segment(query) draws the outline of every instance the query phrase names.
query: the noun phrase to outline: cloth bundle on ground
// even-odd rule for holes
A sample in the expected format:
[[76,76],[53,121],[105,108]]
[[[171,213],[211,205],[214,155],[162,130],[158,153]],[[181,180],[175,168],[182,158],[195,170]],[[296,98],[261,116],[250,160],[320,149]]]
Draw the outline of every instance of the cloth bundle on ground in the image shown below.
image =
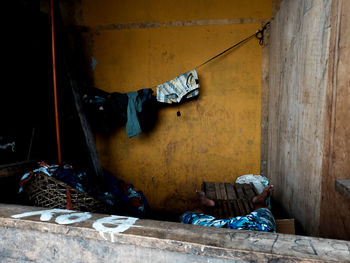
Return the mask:
[[35,173],[42,172],[59,180],[82,192],[86,193],[95,198],[103,202],[109,206],[111,211],[120,214],[132,216],[140,218],[145,218],[150,212],[149,206],[145,197],[141,191],[135,191],[132,184],[127,184],[123,181],[118,179],[106,171],[105,170],[103,178],[99,178],[85,171],[77,170],[68,164],[60,165],[55,164],[53,165],[49,165],[44,162],[41,162],[38,168],[31,171],[23,175],[20,181],[20,185],[19,192],[21,193],[27,183]]
[[138,137],[141,131],[148,132],[153,128],[157,115],[157,105],[152,89],[141,89],[136,92],[122,93],[115,92],[109,93],[103,91],[92,87],[83,97],[87,111],[87,115],[94,130],[105,134],[114,131],[115,128],[126,125],[126,132],[129,138]]
[[271,212],[268,208],[261,208],[256,210],[245,216],[240,216],[227,219],[216,219],[215,217],[201,213],[189,212],[185,213],[182,217],[182,223],[204,226],[210,226],[222,228],[257,231],[272,232],[276,233],[276,226],[274,218]]

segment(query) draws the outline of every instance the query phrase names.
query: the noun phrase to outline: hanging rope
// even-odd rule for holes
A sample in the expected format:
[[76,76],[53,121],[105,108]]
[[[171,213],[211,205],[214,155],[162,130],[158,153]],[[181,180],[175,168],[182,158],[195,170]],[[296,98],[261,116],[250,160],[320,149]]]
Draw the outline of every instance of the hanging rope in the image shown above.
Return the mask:
[[62,163],[61,152],[60,139],[59,124],[58,111],[57,90],[56,69],[55,45],[55,40],[54,13],[54,5],[53,0],[50,1],[51,9],[51,34],[52,54],[52,62],[53,78],[54,98],[55,115],[56,133],[57,145],[58,159],[58,163],[61,164]]
[[262,29],[242,40],[225,50],[211,58],[206,61],[195,68],[197,69],[202,66],[208,63],[218,57],[229,51],[234,48],[246,42],[252,38],[255,37],[259,40],[259,44],[262,45],[264,44],[264,33],[270,24],[270,22],[267,22],[262,28]]

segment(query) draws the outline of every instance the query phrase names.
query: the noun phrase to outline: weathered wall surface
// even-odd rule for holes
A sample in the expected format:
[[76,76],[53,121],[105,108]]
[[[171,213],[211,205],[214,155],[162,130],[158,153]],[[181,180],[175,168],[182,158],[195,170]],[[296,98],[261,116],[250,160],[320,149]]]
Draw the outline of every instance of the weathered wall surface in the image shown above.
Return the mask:
[[320,223],[320,235],[332,238],[340,238],[350,240],[350,200],[343,196],[335,190],[335,179],[350,179],[350,74],[349,72],[350,66],[350,1],[334,1],[332,9],[332,34],[330,43],[329,76],[327,96],[327,117],[325,125],[325,133],[327,136],[325,142],[325,153],[323,161],[323,168],[322,197]]
[[268,175],[276,188],[276,199],[280,201],[291,215],[302,224],[308,234],[317,235],[319,228],[321,195],[322,165],[324,138],[324,128],[326,105],[326,94],[328,79],[328,64],[330,29],[330,13],[332,1],[316,1],[286,0],[281,3],[280,9],[271,25],[269,81],[269,108],[268,149]]
[[[260,123],[261,91],[261,49],[256,40],[252,39],[244,45],[198,70],[201,88],[199,99],[180,105],[181,117],[177,117],[177,106],[169,106],[160,110],[156,127],[149,134],[141,134],[140,138],[128,139],[123,128],[119,129],[109,138],[98,136],[98,148],[103,166],[119,178],[134,184],[136,188],[142,190],[153,208],[182,211],[191,206],[191,200],[196,189],[200,188],[202,181],[233,181],[237,176],[248,173],[260,174]],[[271,0],[230,1],[226,0],[216,1],[197,0],[193,1],[101,1],[83,0],[82,5],[82,17],[83,25],[88,27],[91,37],[92,54],[97,63],[94,73],[95,86],[109,92],[127,92],[153,87],[192,69],[207,59],[255,32],[271,15]]]

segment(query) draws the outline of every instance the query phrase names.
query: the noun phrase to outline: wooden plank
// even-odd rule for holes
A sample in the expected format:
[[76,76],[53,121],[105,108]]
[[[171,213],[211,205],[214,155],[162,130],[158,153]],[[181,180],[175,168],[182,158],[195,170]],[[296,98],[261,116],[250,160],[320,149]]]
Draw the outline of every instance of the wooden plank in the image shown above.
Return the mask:
[[241,199],[237,199],[237,204],[239,209],[238,216],[242,216],[246,215],[246,213],[244,205]]
[[250,213],[254,210],[253,209],[252,210],[249,204],[249,201],[247,200],[242,200],[245,208],[246,214],[245,215]]
[[254,211],[254,205],[252,201],[248,201],[248,206],[249,204],[250,211]]
[[215,191],[216,195],[216,199],[219,200],[223,200],[223,197],[222,197],[219,183],[214,183]]
[[[270,40],[269,75],[268,149],[267,176],[276,187],[275,196],[283,206],[284,210],[292,213],[296,220],[301,223],[306,232],[311,235],[318,235],[321,228],[319,224],[320,220],[321,189],[328,189],[334,185],[334,181],[322,187],[322,163],[325,155],[324,148],[325,131],[332,126],[324,123],[330,105],[326,105],[327,97],[330,34],[335,27],[330,23],[330,17],[331,4],[335,2],[349,2],[347,1],[308,1],[283,0],[279,11],[271,22]],[[341,159],[345,157],[343,153],[335,154],[331,151],[329,156],[342,156]],[[335,123],[349,123],[346,119]],[[337,224],[329,223],[328,226],[334,226],[338,228]],[[342,50],[349,50],[345,46]],[[348,75],[346,70],[344,67],[344,73]]]
[[253,183],[250,183],[252,191],[254,192],[254,196],[258,195],[258,193]]
[[204,191],[207,198],[214,200],[216,199],[216,196],[214,183],[208,182],[204,182],[203,185],[203,191]]
[[81,126],[83,131],[86,144],[89,154],[92,165],[93,168],[96,175],[101,177],[103,173],[103,170],[99,159],[98,154],[96,147],[95,139],[94,137],[89,123],[84,112],[82,104],[81,97],[78,91],[78,87],[76,81],[72,78],[70,73],[68,71],[67,75],[71,85],[73,95],[76,108],[79,118]]
[[349,79],[350,57],[350,1],[344,0],[332,1],[331,23],[330,24],[331,30],[329,58],[328,87],[326,96],[327,100],[325,123],[325,138],[323,147],[324,151],[321,206],[320,210],[320,235],[326,237],[341,239],[350,240],[350,203],[349,198],[339,193],[334,185],[336,179],[350,179],[350,125],[349,118],[350,114]]
[[217,200],[216,211],[216,216],[214,216],[218,218],[222,218],[224,217],[223,213],[223,209],[222,200]]
[[228,200],[224,200],[226,201],[223,201],[223,218],[227,219],[228,218],[230,217],[229,208],[228,210],[228,205],[229,201]]
[[19,162],[15,163],[0,165],[0,178],[2,178],[14,176],[21,174],[23,174],[33,169],[37,166],[37,163],[34,161],[22,161],[24,162]]
[[232,200],[228,200],[227,203],[228,213],[228,217],[232,217],[236,216],[234,214],[234,210],[232,204]]
[[228,198],[226,191],[225,184],[223,183],[219,183],[219,185],[221,196],[223,200],[227,200]]
[[349,200],[350,200],[350,179],[339,179],[335,180],[335,187],[338,192],[342,195]]
[[261,123],[261,133],[260,146],[261,144],[260,157],[261,160],[260,165],[260,175],[266,176],[267,172],[268,147],[268,114],[269,104],[268,106],[269,98],[269,56],[269,29],[264,32],[264,43],[262,47],[262,55],[261,59],[262,63],[261,80]]
[[[0,262],[32,261],[51,262],[54,258],[56,262],[66,262],[68,257],[71,262],[79,262],[83,258],[90,262],[113,262],[117,258],[124,262],[130,261],[130,249],[133,256],[131,261],[142,262],[164,262],[164,258],[168,258],[172,262],[205,262],[209,258],[216,262],[343,262],[348,262],[350,257],[350,242],[346,241],[290,235],[226,229],[196,226],[171,222],[139,219],[130,222],[130,218],[124,217],[113,222],[110,215],[87,213],[82,214],[71,211],[53,211],[49,209],[0,204],[0,245],[1,249]],[[50,217],[50,221],[41,221],[40,218],[43,213]],[[178,258],[178,253],[182,254],[193,258]],[[103,228],[98,228],[105,222],[111,222]],[[101,251],[108,251],[103,258],[101,256]]]
[[231,200],[236,199],[237,199],[236,193],[232,184],[228,183],[225,183],[226,192],[227,194],[227,198]]
[[234,216],[239,216],[240,214],[240,209],[238,205],[237,199],[232,201],[231,202],[233,208],[234,214]]
[[243,189],[248,200],[250,200],[255,196],[256,196],[255,192],[253,191],[252,186],[251,184],[243,184]]
[[234,186],[236,190],[238,197],[238,199],[244,199],[244,195],[243,188],[241,184],[235,184]]

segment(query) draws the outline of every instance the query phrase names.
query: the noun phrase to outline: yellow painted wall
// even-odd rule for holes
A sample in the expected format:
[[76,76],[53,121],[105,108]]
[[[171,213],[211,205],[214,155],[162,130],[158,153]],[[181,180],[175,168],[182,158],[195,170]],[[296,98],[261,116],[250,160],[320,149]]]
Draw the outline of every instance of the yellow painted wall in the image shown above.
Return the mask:
[[[260,165],[261,56],[261,49],[257,40],[253,39],[244,45],[206,65],[198,70],[201,88],[199,98],[180,105],[181,117],[177,117],[178,106],[169,106],[160,110],[157,124],[154,130],[137,138],[130,139],[126,136],[125,127],[119,129],[110,137],[97,136],[98,149],[103,166],[117,177],[134,184],[136,188],[144,192],[152,208],[174,211],[181,211],[191,207],[195,191],[200,188],[203,181],[234,181],[237,176],[249,173],[259,174]],[[256,31],[264,20],[268,20],[271,15],[271,0],[211,0],[157,0],[124,0],[106,1],[82,0],[82,11],[83,23],[93,32],[92,53],[98,63],[94,72],[95,86],[109,92],[128,92],[146,88],[152,88],[189,70]]]

